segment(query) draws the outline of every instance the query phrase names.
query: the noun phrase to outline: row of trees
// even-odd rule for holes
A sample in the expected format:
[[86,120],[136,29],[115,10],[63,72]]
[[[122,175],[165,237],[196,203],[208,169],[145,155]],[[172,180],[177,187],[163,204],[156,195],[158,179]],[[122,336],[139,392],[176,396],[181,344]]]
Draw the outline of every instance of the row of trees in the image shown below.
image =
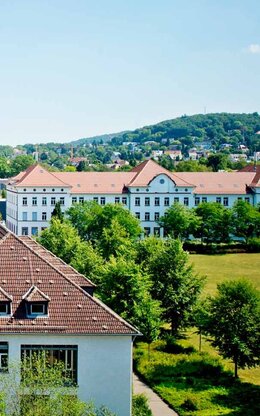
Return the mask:
[[[103,207],[93,202],[86,202],[70,207],[65,220],[58,206],[55,212],[49,229],[44,230],[40,237],[40,242],[47,248],[70,264],[97,284],[97,296],[124,318],[140,329],[149,343],[158,337],[161,327],[166,323],[170,325],[172,334],[176,336],[180,330],[191,325],[197,326],[200,332],[210,335],[213,343],[224,357],[234,360],[236,376],[238,367],[258,365],[259,361],[260,329],[259,306],[259,294],[247,281],[227,282],[219,287],[219,293],[216,297],[200,301],[200,297],[205,279],[197,275],[190,264],[188,254],[183,250],[181,241],[178,237],[183,234],[181,230],[166,239],[155,237],[139,238],[141,230],[139,221],[121,205],[109,204]],[[188,209],[183,218],[190,227],[194,220],[194,213]],[[182,211],[183,207],[176,204],[169,209],[176,214],[176,210]],[[173,216],[177,225],[183,224],[178,217]],[[214,208],[219,209],[220,205],[215,203]]]
[[258,207],[255,207],[243,200],[238,200],[232,208],[227,208],[218,203],[212,202],[203,203],[194,209],[190,209],[178,203],[174,204],[166,211],[164,216],[160,218],[160,224],[164,229],[166,234],[182,240],[186,239],[191,235],[208,243],[212,242],[217,243],[226,243],[237,237],[244,239],[246,243],[249,238],[260,236],[260,212]]
[[162,321],[170,323],[173,334],[188,323],[192,308],[195,304],[203,286],[203,279],[197,275],[189,263],[188,254],[183,250],[181,242],[172,238],[164,239],[153,237],[140,240],[141,227],[139,222],[132,214],[119,204],[108,204],[102,207],[91,201],[75,205],[68,210],[66,219],[53,217],[50,228],[43,231],[40,237],[40,242],[48,249],[63,259],[92,280],[98,285],[97,294],[102,300],[123,317],[139,327],[148,339],[152,339],[158,332]]

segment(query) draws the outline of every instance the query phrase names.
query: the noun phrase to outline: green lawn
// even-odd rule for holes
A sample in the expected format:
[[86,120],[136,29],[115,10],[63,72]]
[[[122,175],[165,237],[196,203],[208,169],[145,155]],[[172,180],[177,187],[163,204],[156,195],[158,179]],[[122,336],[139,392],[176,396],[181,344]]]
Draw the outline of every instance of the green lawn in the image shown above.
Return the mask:
[[190,257],[195,269],[198,273],[207,277],[205,289],[206,294],[214,294],[216,291],[217,284],[227,279],[234,279],[242,277],[246,277],[260,290],[260,253],[239,253],[237,254],[211,255],[190,255]]

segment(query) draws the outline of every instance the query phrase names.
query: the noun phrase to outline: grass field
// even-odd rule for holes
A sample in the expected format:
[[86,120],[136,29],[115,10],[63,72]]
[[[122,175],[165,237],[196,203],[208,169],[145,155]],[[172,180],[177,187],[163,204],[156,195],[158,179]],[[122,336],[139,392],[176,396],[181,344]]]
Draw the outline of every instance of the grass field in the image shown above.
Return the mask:
[[242,277],[248,278],[260,290],[260,253],[239,253],[237,254],[211,255],[190,255],[191,261],[193,263],[195,271],[202,275],[207,277],[205,289],[205,293],[213,295],[216,292],[217,284],[227,279],[234,279]]

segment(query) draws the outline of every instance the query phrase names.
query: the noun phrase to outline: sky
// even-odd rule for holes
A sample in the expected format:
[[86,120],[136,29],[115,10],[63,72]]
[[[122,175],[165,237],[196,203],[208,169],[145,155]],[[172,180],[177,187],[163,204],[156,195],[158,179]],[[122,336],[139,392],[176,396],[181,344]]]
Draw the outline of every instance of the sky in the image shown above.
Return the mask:
[[0,144],[13,145],[54,141],[62,142],[95,135],[133,129],[180,116],[208,112],[260,112],[260,0],[36,0],[0,0]]

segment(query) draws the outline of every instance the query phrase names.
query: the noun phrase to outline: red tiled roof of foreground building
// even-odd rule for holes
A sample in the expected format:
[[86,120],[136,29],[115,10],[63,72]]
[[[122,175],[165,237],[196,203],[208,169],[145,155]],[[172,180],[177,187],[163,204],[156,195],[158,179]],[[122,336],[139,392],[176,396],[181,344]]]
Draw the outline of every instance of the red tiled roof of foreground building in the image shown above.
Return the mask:
[[[71,278],[71,269],[69,265],[66,273],[64,262],[58,263],[55,256],[49,256],[48,251],[45,259],[43,253],[45,249],[36,243],[28,244],[29,238],[25,239],[19,238],[0,225],[0,288],[10,297],[12,316],[0,317],[0,333],[37,333],[78,334],[92,334],[103,335],[108,334],[137,335],[138,331],[111,310],[100,301],[86,292],[76,282],[75,276]],[[27,294],[31,295],[33,291],[38,297],[39,293],[48,299],[48,315],[34,318],[26,316],[25,299],[22,298]],[[79,273],[79,283],[82,283],[82,277]],[[86,281],[85,286],[91,283]],[[63,267],[63,272],[58,268]],[[36,249],[36,245],[41,248]],[[74,270],[74,275],[78,274]]]
[[31,165],[26,171],[20,173],[10,181],[10,183],[20,187],[25,186],[44,186],[48,187],[50,186],[69,187],[70,185],[64,182],[57,177],[56,173],[48,171],[39,164]]

